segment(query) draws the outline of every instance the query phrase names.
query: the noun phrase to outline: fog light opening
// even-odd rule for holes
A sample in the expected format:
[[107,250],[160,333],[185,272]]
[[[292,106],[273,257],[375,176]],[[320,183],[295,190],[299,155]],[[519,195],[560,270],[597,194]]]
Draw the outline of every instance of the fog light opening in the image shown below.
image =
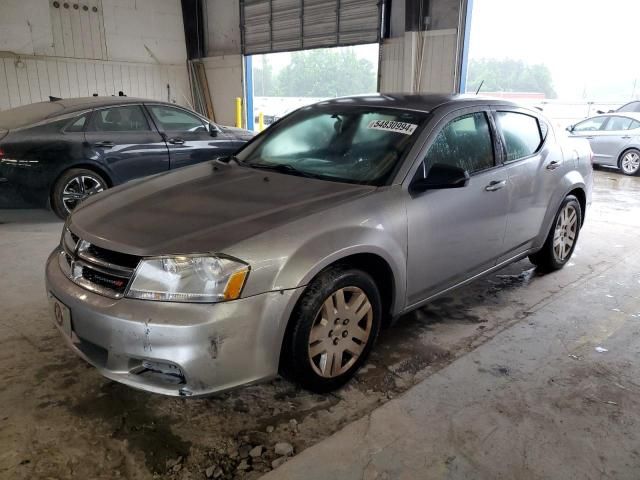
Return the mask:
[[176,365],[170,363],[146,360],[142,360],[142,370],[137,373],[140,375],[150,374],[155,376],[158,375],[162,376],[162,380],[166,383],[177,384],[181,384],[185,383],[185,377],[181,369]]

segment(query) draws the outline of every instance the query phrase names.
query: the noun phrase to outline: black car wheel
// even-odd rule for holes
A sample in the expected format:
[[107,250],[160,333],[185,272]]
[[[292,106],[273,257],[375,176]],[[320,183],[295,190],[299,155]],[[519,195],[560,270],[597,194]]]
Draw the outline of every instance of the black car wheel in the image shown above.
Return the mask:
[[529,256],[530,261],[544,271],[560,270],[570,259],[575,249],[582,223],[582,213],[580,204],[576,197],[572,195],[568,195],[562,203],[553,223],[544,245],[541,250]]
[[331,267],[321,274],[309,285],[299,302],[291,318],[292,326],[285,341],[282,366],[284,375],[308,389],[319,393],[331,391],[341,386],[351,378],[366,359],[377,337],[381,322],[381,298],[375,282],[368,273],[345,266]]
[[102,176],[91,170],[79,168],[74,168],[65,172],[59,177],[54,186],[52,194],[52,208],[59,217],[64,219],[78,206],[80,202],[92,195],[103,191],[108,188],[107,183]]

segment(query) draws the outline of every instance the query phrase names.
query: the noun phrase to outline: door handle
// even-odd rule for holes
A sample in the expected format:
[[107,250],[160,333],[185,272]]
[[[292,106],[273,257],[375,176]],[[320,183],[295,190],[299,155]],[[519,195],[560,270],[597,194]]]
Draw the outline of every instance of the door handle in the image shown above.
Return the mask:
[[493,181],[489,183],[490,184],[485,187],[485,191],[490,191],[488,192],[496,191],[505,187],[507,182],[506,180],[501,180],[503,181]]
[[586,136],[585,138],[589,140],[594,139],[594,136]]
[[109,148],[114,147],[114,143],[110,141],[100,141],[102,142],[97,142],[93,145],[97,147]]
[[555,161],[551,161],[546,167],[547,170],[554,170],[561,166],[561,165],[559,162]]
[[623,136],[621,138],[626,140],[627,139],[631,139],[631,136],[627,135]]
[[179,138],[170,138],[166,140],[168,143],[176,145],[181,145],[185,143],[183,139]]

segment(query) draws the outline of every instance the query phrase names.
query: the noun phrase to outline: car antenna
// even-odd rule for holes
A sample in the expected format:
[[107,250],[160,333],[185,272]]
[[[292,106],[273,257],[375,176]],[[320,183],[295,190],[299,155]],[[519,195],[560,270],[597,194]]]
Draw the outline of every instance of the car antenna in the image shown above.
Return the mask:
[[475,95],[479,95],[478,94],[480,91],[484,83],[484,80],[482,80],[475,93]]

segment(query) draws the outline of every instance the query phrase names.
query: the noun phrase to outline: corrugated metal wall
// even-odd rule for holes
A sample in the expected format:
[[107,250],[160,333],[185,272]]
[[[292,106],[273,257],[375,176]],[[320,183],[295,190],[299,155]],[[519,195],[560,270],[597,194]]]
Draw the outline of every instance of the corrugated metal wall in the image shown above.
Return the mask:
[[241,0],[241,24],[243,43],[243,53],[250,54],[265,53],[312,48],[373,43],[379,41],[381,20],[380,13],[380,2],[376,0]]
[[382,46],[382,54],[380,70],[381,74],[380,92],[412,92],[451,93],[455,92],[456,80],[458,30],[454,29],[445,29],[420,32],[408,32],[402,37],[385,40]]
[[[185,67],[130,63],[45,57],[30,57],[0,56],[0,111],[35,102],[48,100],[49,95],[64,98],[98,95],[117,95],[120,90],[131,96],[138,96],[160,100],[168,100],[187,105],[190,94]],[[170,84],[170,96],[168,96],[167,85]]]
[[117,95],[120,90],[130,96],[173,101],[185,105],[191,103],[186,66],[186,53],[179,0],[81,0],[74,2],[62,0],[0,0],[0,110],[48,99],[48,95],[65,98],[94,95]]

